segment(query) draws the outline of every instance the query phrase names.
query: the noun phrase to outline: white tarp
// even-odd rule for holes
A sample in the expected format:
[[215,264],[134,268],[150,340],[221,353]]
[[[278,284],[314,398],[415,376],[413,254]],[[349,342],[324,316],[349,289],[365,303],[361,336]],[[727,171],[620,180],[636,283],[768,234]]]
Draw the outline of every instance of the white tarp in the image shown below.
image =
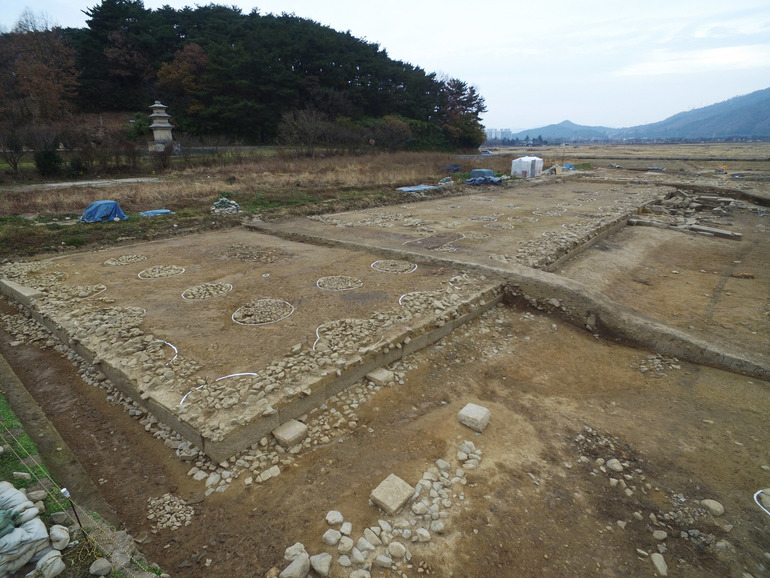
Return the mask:
[[542,173],[543,165],[543,161],[540,157],[526,156],[512,160],[511,175],[516,177],[529,178],[540,176]]

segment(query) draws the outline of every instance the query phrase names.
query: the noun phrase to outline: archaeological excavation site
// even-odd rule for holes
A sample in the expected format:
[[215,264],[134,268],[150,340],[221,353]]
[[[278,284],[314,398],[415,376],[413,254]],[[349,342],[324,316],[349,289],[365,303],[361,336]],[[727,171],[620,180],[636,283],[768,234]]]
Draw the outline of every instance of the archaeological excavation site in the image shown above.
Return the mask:
[[770,407],[770,186],[765,180],[603,170],[448,189],[445,194],[359,210],[271,219],[249,214],[239,227],[0,264],[2,354],[64,442],[53,448],[86,473],[83,483],[66,482],[76,501],[131,537],[122,575],[134,575],[129,557],[141,555],[169,576],[373,577],[648,576],[769,576],[770,572],[770,506],[759,491],[770,487],[767,417]]

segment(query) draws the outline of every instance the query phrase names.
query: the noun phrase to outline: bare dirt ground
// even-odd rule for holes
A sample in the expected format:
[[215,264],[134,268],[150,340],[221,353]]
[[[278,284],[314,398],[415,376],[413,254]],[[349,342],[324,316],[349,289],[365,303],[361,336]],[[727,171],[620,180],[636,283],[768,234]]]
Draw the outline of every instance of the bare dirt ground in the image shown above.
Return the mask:
[[[358,425],[302,453],[276,477],[262,484],[233,483],[225,492],[202,497],[204,486],[187,475],[190,466],[97,388],[82,381],[75,366],[55,351],[13,341],[16,336],[3,333],[0,348],[130,534],[150,536],[139,548],[173,577],[275,575],[287,565],[283,551],[299,540],[311,554],[338,551],[322,542],[327,511],[338,510],[352,523],[354,537],[383,518],[395,525],[410,515],[386,516],[368,501],[370,491],[391,472],[414,485],[439,458],[459,469],[458,448],[467,439],[484,453],[478,468],[464,470],[465,483],[453,484],[445,516],[446,531],[421,544],[402,538],[412,557],[391,569],[371,568],[371,576],[655,576],[649,554],[662,552],[670,576],[764,576],[770,566],[770,519],[753,503],[753,493],[770,485],[767,427],[770,393],[766,382],[629,348],[538,312],[501,305],[395,366],[402,382],[355,399]],[[734,225],[745,233],[741,242],[698,237],[668,230],[625,228],[564,265],[556,272],[589,284],[612,299],[672,325],[766,356],[770,333],[767,216],[741,212]],[[458,220],[464,229],[493,222],[467,216],[504,217],[521,237],[509,242],[514,249],[534,239],[512,206],[525,202],[506,201],[502,208],[479,212],[476,193],[462,201],[446,201],[447,216],[426,217],[437,205],[399,209],[424,222],[391,237],[387,227],[353,229],[308,220],[308,228],[331,229],[335,235],[350,232],[360,241],[389,239],[394,244],[435,237],[415,252],[438,250],[438,228]],[[190,526],[155,531],[147,515],[147,502],[168,492],[188,500],[195,512]],[[576,180],[560,189],[571,199],[556,197],[558,189],[528,188],[528,202],[546,210],[590,192],[618,189],[612,193],[627,198],[622,185]],[[507,253],[499,237],[475,235],[451,253],[468,260]],[[456,413],[469,401],[488,407],[493,419],[481,435],[457,422]],[[308,247],[304,266],[269,277],[296,292],[296,279],[326,248]],[[171,242],[164,258],[185,254],[190,261],[208,246],[192,237]],[[184,320],[185,315],[158,303],[156,319]],[[715,517],[699,502],[711,498],[724,505],[725,515]],[[455,273],[426,269],[426,287]],[[368,265],[369,257],[348,254],[339,262]],[[232,243],[261,237],[254,232],[236,231]],[[348,576],[351,569],[334,564],[330,576]],[[456,205],[467,205],[471,213],[455,219]],[[621,472],[606,465],[612,457],[624,464]],[[16,310],[4,301],[3,312],[14,317]],[[191,284],[176,278],[179,294]],[[376,298],[398,291],[388,286]],[[752,273],[754,278],[730,276],[735,273]],[[363,306],[359,299],[343,305]]]

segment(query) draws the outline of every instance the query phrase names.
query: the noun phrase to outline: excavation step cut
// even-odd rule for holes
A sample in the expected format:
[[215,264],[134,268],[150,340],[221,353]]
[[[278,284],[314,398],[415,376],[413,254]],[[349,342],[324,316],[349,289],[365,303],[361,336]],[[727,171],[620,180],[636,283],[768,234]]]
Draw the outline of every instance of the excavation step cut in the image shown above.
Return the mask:
[[299,443],[307,437],[309,431],[307,425],[294,419],[291,419],[281,425],[272,432],[273,435],[278,443],[285,448],[289,448],[294,446]]
[[395,515],[414,494],[415,489],[402,479],[394,474],[391,474],[384,480],[371,492],[370,497],[373,503],[390,515]]

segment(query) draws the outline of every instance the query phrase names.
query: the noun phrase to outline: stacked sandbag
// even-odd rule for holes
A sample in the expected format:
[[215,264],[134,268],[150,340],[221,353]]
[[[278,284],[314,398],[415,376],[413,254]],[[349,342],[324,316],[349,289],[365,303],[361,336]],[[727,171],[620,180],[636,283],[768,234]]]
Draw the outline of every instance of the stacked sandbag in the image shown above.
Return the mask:
[[3,481],[0,485],[0,519],[4,522],[0,528],[0,578],[5,578],[30,562],[38,562],[33,575],[45,578],[52,578],[64,571],[65,566],[61,558],[61,552],[69,543],[69,533],[64,526],[52,526],[51,537],[45,525],[40,519],[38,508],[29,500],[24,492],[16,489],[11,483]]

